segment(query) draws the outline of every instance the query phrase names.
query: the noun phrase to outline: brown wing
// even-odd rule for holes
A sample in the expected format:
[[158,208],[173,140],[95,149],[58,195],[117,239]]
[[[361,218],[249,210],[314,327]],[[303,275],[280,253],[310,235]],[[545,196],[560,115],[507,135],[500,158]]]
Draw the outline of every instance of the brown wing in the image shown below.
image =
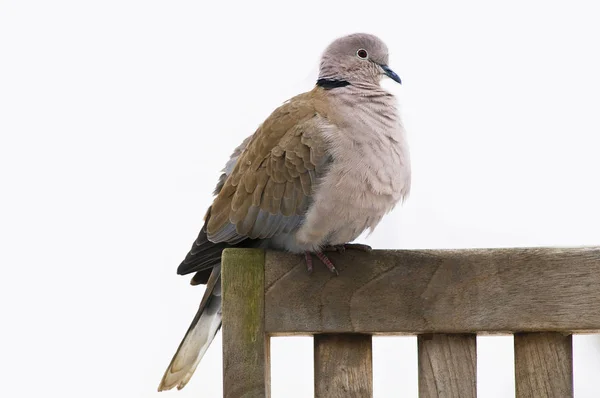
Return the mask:
[[211,216],[207,225],[208,239],[212,242],[225,242],[233,244],[247,238],[258,239],[268,238],[280,233],[292,231],[300,225],[310,201],[315,181],[324,171],[327,159],[326,146],[322,133],[323,127],[323,119],[317,112],[312,91],[293,98],[275,111],[271,115],[256,132],[239,158],[235,167],[212,204]]
[[[180,264],[177,270],[178,274],[183,275],[194,272],[196,273],[191,280],[191,285],[206,284],[212,272],[213,267],[220,264],[222,251],[226,248],[235,247],[246,247],[248,248],[259,247],[261,243],[260,240],[246,239],[233,245],[225,242],[214,243],[208,240],[206,229],[207,229],[207,223],[210,218],[211,209],[210,206],[204,218],[204,224],[191,248],[184,259]],[[218,195],[235,166],[240,155],[244,151],[253,136],[249,136],[237,147],[234,150],[222,171],[222,173],[214,190],[214,195]]]

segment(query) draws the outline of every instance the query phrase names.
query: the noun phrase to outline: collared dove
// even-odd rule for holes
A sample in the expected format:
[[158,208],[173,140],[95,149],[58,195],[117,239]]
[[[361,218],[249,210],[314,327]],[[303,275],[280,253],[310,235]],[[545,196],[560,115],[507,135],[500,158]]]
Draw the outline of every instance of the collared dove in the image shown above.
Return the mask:
[[221,325],[220,257],[223,249],[230,247],[258,247],[304,254],[308,269],[312,270],[312,252],[331,270],[335,272],[335,267],[323,252],[330,247],[342,248],[368,229],[373,230],[384,215],[409,194],[411,180],[409,152],[393,95],[380,87],[381,77],[387,76],[400,84],[400,78],[388,66],[388,49],[380,39],[370,34],[352,34],[333,41],[322,54],[318,81],[313,89],[290,99],[274,111],[251,136],[245,139],[234,151],[226,165],[214,191],[216,196],[205,217],[205,223],[191,249],[176,271],[181,275],[195,273],[191,281],[192,285],[207,283],[206,290],[198,311],[161,381],[158,391],[185,387]]

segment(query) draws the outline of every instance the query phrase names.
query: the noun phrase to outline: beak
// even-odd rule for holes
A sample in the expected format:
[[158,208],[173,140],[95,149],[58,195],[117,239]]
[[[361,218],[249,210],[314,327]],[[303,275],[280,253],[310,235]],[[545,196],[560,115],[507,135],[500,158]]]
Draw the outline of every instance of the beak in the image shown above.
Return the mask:
[[393,80],[400,84],[402,84],[400,77],[391,69],[386,65],[380,65],[380,66],[383,70],[386,76],[387,76]]

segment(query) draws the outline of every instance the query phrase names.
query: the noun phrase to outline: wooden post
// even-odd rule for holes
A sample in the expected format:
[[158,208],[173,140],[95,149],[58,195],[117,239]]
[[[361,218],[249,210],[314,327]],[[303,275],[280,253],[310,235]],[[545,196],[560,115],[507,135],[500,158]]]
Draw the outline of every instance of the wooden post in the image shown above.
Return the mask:
[[517,398],[534,398],[538,397],[559,398],[566,398],[573,397],[573,371],[572,348],[572,336],[559,333],[516,333],[514,337],[515,359],[515,385]]
[[314,370],[315,398],[369,398],[373,396],[372,357],[372,342],[371,335],[359,334],[319,334],[314,336]]
[[418,337],[419,398],[476,398],[476,334],[424,334]]
[[270,397],[270,370],[269,337],[265,335],[264,324],[264,251],[256,249],[227,249],[223,252],[222,261],[222,281],[223,303],[222,316],[223,350],[223,389],[225,398],[261,398]]

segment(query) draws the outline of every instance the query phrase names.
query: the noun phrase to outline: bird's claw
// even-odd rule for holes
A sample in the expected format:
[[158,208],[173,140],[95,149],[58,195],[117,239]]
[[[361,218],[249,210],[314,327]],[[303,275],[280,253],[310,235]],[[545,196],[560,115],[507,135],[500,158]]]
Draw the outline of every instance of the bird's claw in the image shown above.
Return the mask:
[[326,255],[322,252],[317,252],[316,254],[319,259],[320,259],[322,263],[326,265],[329,270],[337,275],[339,275],[339,273],[333,264]]
[[[321,260],[321,261],[331,272],[337,274],[335,275],[339,275],[339,273],[333,264],[326,255],[322,252],[316,252],[317,257]],[[305,254],[305,260],[308,272],[312,274],[313,268],[312,256],[310,252],[306,251]]]
[[[352,250],[356,250],[366,252],[371,252],[372,248],[368,245],[364,244],[352,243],[348,243],[346,244],[330,245],[323,248],[322,251],[314,252],[324,265],[326,265],[329,270],[339,276],[339,273],[333,264],[329,259],[323,252],[333,252],[344,253],[348,249]],[[307,251],[305,253],[305,260],[308,272],[312,273],[313,269],[313,265],[311,252]]]
[[307,268],[308,273],[312,273],[313,269],[312,257],[310,252],[306,251],[305,254],[305,260]]

